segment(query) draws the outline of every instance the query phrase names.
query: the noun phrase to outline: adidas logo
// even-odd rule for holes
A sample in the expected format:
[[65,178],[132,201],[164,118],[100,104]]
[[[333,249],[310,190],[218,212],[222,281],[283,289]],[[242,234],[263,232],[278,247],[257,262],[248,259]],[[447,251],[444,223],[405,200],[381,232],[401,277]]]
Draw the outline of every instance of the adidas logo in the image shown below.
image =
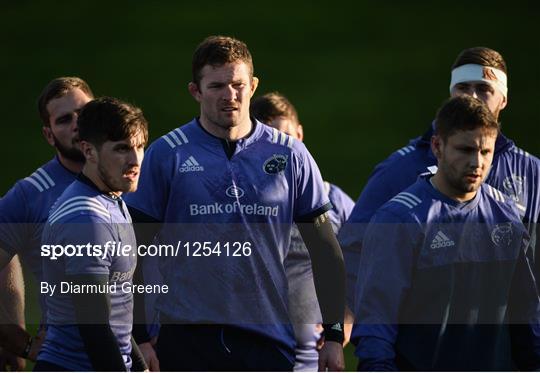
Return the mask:
[[431,249],[436,249],[446,247],[454,246],[455,242],[452,240],[441,231],[438,231],[438,232],[430,245]]
[[181,166],[179,169],[180,172],[193,172],[204,171],[204,167],[199,164],[193,156],[190,156]]

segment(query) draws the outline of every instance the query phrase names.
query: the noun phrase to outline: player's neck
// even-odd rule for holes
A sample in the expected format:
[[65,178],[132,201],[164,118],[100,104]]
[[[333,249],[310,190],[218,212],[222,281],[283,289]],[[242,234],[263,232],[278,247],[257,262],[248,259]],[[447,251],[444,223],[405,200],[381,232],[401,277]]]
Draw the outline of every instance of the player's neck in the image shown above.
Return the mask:
[[440,172],[437,172],[430,180],[433,187],[442,194],[449,198],[461,203],[469,201],[473,199],[476,195],[477,191],[468,192],[464,193],[455,189],[448,183]]
[[73,173],[77,174],[81,172],[83,169],[84,163],[83,163],[69,159],[65,157],[61,154],[57,152],[57,156],[59,161],[62,165],[64,167]]
[[85,164],[82,170],[82,174],[92,182],[99,191],[105,194],[113,195],[117,197],[120,197],[122,193],[121,191],[112,191],[110,187],[105,183],[97,169],[98,168],[88,164]]
[[201,126],[209,133],[216,137],[232,142],[237,141],[248,136],[251,132],[252,128],[252,123],[249,117],[244,121],[238,125],[230,127],[223,127],[213,123],[205,118],[204,119],[201,115],[200,120]]

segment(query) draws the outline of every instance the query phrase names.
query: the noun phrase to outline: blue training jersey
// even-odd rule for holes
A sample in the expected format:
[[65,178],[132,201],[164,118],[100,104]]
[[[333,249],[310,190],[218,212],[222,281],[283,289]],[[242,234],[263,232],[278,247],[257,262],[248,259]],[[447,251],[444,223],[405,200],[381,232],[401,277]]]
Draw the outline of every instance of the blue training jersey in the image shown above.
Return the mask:
[[[131,367],[131,335],[133,316],[133,295],[130,287],[137,260],[136,253],[136,242],[130,216],[126,206],[122,199],[102,193],[87,181],[81,179],[72,183],[54,205],[43,231],[42,244],[43,266],[43,282],[51,286],[56,286],[54,294],[48,293],[46,300],[48,308],[48,328],[46,338],[38,358],[74,371],[87,371],[93,369],[78,329],[71,294],[83,293],[107,293],[110,300],[109,324],[117,342],[127,368]],[[106,288],[98,289],[70,287],[69,275],[84,275],[86,274],[108,275],[109,280]],[[51,256],[53,249],[46,245],[60,245],[66,249],[65,255]]]
[[289,358],[293,358],[294,338],[288,315],[287,298],[287,281],[283,264],[289,248],[292,222],[309,220],[331,209],[318,167],[304,145],[285,134],[254,120],[253,133],[237,142],[234,154],[229,158],[224,151],[223,140],[211,135],[195,120],[168,133],[153,143],[146,152],[138,190],[126,196],[127,203],[134,208],[165,224],[158,235],[160,244],[169,244],[178,249],[172,257],[161,256],[159,264],[164,283],[169,287],[169,293],[159,297],[157,306],[162,323],[165,317],[183,323],[207,324],[212,323],[236,325],[275,340]]
[[[316,346],[320,336],[315,324],[322,323],[322,319],[316,294],[313,278],[310,256],[297,227],[294,225],[288,254],[285,260],[285,269],[288,281],[289,291],[288,295],[290,316],[293,324],[296,339],[295,362],[294,371],[316,371],[318,367],[318,353]],[[325,188],[333,207],[327,212],[336,236],[348,217],[354,205],[354,201],[341,189],[335,185],[325,182]]]
[[[406,146],[396,151],[384,161],[377,165],[364,188],[347,222],[340,231],[339,240],[344,253],[347,277],[347,297],[349,306],[354,304],[354,287],[359,260],[361,247],[365,229],[376,210],[397,194],[415,182],[419,175],[436,172],[437,159],[431,151],[430,142],[434,130],[430,129],[421,137],[414,139]],[[523,222],[527,228],[531,237],[531,246],[537,247],[536,228],[540,213],[540,160],[532,155],[517,147],[511,140],[500,134],[497,139],[491,170],[485,182],[503,192],[515,202]],[[540,261],[536,261],[537,265],[536,276],[540,276]]]
[[[35,276],[37,281],[41,281],[41,268],[40,245],[43,226],[47,219],[51,207],[60,195],[75,179],[76,175],[64,167],[59,161],[57,156],[42,166],[29,176],[18,181],[0,200],[0,248],[4,250],[11,255],[20,255],[24,263]],[[42,309],[42,323],[44,323],[46,314],[44,297],[39,297]]]
[[538,352],[527,353],[540,347],[538,337],[523,328],[533,328],[538,333],[538,295],[528,260],[525,255],[529,237],[513,202],[491,186],[483,184],[473,200],[461,204],[441,194],[423,177],[385,204],[375,214],[365,232],[358,274],[355,310],[356,322],[352,336],[360,362],[360,369],[439,370],[512,370],[510,346],[518,354],[513,356],[530,368],[539,366]]
[[[310,256],[297,227],[295,225],[292,231],[291,242],[287,256],[285,260],[285,268],[289,285],[289,304],[293,322],[298,324],[307,323],[321,323],[322,319],[314,287]],[[354,201],[340,188],[332,184],[325,182],[324,184],[333,208],[327,212],[335,234],[337,234],[349,215],[354,205]]]

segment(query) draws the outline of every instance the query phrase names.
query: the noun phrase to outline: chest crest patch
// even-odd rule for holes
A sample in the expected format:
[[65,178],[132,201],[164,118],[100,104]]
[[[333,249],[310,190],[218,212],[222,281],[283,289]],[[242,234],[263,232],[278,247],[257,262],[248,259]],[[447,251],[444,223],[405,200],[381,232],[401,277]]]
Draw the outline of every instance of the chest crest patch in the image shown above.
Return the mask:
[[287,165],[288,161],[288,156],[281,154],[275,154],[265,161],[263,165],[263,170],[266,174],[273,175],[279,174],[279,173],[284,171]]
[[513,232],[511,223],[506,223],[502,224],[497,224],[491,233],[491,238],[493,243],[498,246],[510,246],[512,239]]

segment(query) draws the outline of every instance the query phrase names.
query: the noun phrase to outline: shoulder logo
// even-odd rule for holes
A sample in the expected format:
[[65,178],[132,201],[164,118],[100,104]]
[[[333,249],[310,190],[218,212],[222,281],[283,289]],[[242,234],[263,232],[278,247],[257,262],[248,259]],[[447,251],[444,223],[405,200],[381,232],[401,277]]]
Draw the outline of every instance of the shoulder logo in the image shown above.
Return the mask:
[[199,164],[196,159],[192,156],[190,156],[186,161],[182,163],[181,167],[179,168],[179,172],[199,172],[204,171],[204,167]]
[[501,202],[505,202],[505,198],[502,192],[488,184],[484,184],[487,186],[487,191],[489,195],[497,201]]
[[430,245],[431,249],[436,249],[446,247],[454,246],[455,242],[449,238],[446,234],[439,230],[432,241]]
[[51,225],[63,217],[67,216],[76,212],[79,213],[82,211],[89,213],[93,213],[99,215],[108,219],[110,215],[107,209],[98,201],[94,198],[83,196],[78,196],[69,199],[65,201],[58,207],[53,210],[50,214],[48,220]]
[[189,143],[189,141],[183,131],[178,128],[172,131],[171,131],[167,134],[163,135],[162,137],[168,144],[171,148],[176,148],[174,147]]
[[410,145],[402,148],[397,151],[401,156],[403,156],[414,151],[415,147]]
[[24,179],[29,182],[40,192],[47,190],[55,186],[56,184],[46,171],[39,167],[33,174]]
[[264,162],[263,167],[264,172],[270,175],[274,175],[284,171],[287,165],[288,159],[288,155],[279,154],[275,154]]
[[235,185],[230,185],[226,190],[226,194],[228,197],[235,198],[240,198],[244,196],[244,190],[240,188]]
[[511,244],[513,232],[512,223],[508,222],[508,223],[497,224],[494,228],[491,233],[491,238],[493,243],[498,246],[508,246]]
[[422,202],[422,200],[413,194],[408,192],[401,192],[393,198],[390,201],[398,203],[406,206],[410,209],[411,209],[418,205]]
[[294,140],[293,137],[286,134],[277,130],[276,128],[272,128],[272,132],[271,141],[273,143],[283,145],[292,148]]
[[530,154],[522,149],[521,149],[514,145],[511,149],[511,151],[515,153],[529,158]]
[[514,201],[519,201],[524,189],[524,186],[526,181],[525,177],[518,175],[513,174],[507,177],[503,181],[503,187],[506,194],[510,196]]

